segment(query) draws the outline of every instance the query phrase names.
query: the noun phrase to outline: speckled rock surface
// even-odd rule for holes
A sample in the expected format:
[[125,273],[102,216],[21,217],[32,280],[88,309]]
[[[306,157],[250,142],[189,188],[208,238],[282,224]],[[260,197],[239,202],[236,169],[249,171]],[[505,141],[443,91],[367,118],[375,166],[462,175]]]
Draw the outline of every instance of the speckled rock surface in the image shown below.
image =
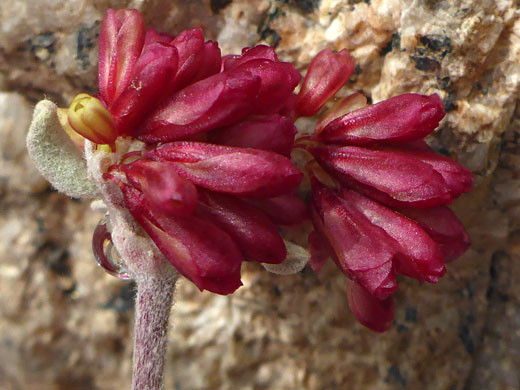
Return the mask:
[[234,0],[190,1],[177,6],[166,0],[42,0],[37,3],[21,0],[0,7],[0,91],[0,206],[0,389],[129,389],[130,373],[133,285],[105,275],[96,265],[90,250],[91,232],[102,215],[84,203],[73,201],[50,190],[36,173],[24,152],[24,136],[33,104],[47,95],[64,107],[76,93],[96,89],[97,36],[105,8],[137,7],[151,27],[175,33],[193,25],[202,25],[208,37],[219,40],[225,53],[237,52],[240,47],[262,42],[276,45],[281,59],[293,61],[303,72],[313,55],[324,47],[349,48],[358,65],[354,76],[341,93],[360,89],[375,102],[402,92],[440,93],[449,113],[439,129],[429,140],[435,149],[460,161],[476,174],[475,190],[453,206],[467,226],[474,244],[467,254],[448,267],[448,274],[435,287],[402,278],[396,298],[396,325],[386,334],[376,335],[358,325],[348,310],[343,276],[329,263],[318,276],[308,269],[296,276],[276,276],[251,263],[244,266],[244,287],[229,298],[199,292],[188,282],[180,282],[170,335],[166,388],[183,390],[222,389],[266,390],[405,389],[479,390],[486,389],[508,390],[520,388],[520,163],[520,111],[517,107],[520,85],[520,17],[518,1],[342,0]]

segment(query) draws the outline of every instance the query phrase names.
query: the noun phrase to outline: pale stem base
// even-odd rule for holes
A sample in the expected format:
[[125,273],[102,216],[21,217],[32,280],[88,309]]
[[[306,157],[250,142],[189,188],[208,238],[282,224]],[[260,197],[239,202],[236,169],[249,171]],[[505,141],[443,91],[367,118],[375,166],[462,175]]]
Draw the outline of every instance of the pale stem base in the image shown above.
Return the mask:
[[135,318],[135,334],[133,358],[133,371],[132,390],[159,390],[163,388],[163,379],[164,365],[167,342],[168,323],[172,305],[176,278],[144,278],[137,281],[137,292]]

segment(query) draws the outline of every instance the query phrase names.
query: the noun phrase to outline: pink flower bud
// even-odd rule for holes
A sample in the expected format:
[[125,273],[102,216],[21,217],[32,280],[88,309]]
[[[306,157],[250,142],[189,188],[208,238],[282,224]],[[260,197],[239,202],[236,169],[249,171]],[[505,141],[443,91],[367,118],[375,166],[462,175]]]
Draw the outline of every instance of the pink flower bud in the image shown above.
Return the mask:
[[184,216],[168,217],[147,208],[144,197],[138,190],[120,182],[127,208],[164,255],[181,274],[191,280],[201,291],[205,290],[224,295],[230,294],[243,284],[240,282],[241,254],[239,249],[229,235],[214,225],[195,216],[183,217]]
[[221,57],[220,50],[217,43],[209,42],[204,43],[203,31],[199,26],[190,30],[183,31],[171,42],[177,49],[179,57],[179,67],[175,77],[175,90],[179,90],[189,85],[219,72],[221,65]]
[[316,229],[323,236],[327,238],[334,252],[333,259],[344,273],[355,280],[372,294],[379,299],[386,299],[397,287],[392,261],[398,250],[396,242],[379,227],[371,223],[365,216],[327,188],[313,180],[313,189],[311,197],[311,218]]
[[148,143],[166,142],[181,139],[219,127],[227,126],[240,120],[249,114],[253,108],[251,104],[257,95],[261,82],[260,78],[248,72],[232,72],[217,74],[200,81],[174,94],[169,98],[145,119],[138,132],[137,138]]
[[222,61],[223,70],[230,70],[235,68],[249,61],[257,59],[266,59],[275,62],[279,62],[278,58],[275,52],[273,47],[268,46],[264,45],[258,45],[251,48],[244,48],[242,51],[242,55],[229,55]]
[[199,142],[172,142],[144,152],[145,157],[153,160],[174,162],[178,174],[196,185],[214,191],[243,196],[249,196],[261,198],[278,196],[292,192],[301,182],[303,175],[292,163],[289,159],[274,152],[252,149],[216,145]]
[[384,332],[391,328],[394,316],[394,302],[391,296],[383,300],[377,299],[366,290],[354,281],[347,279],[347,296],[350,308],[352,312],[361,324],[376,332]]
[[294,89],[299,83],[301,76],[292,64],[284,62],[276,62],[264,59],[255,59],[246,62],[234,68],[234,71],[239,71],[248,72],[259,77],[261,81],[259,90],[255,100],[251,104],[253,105],[251,113],[256,114],[269,114],[276,113],[284,107],[288,98],[291,96]]
[[130,84],[109,107],[114,119],[120,134],[131,135],[138,124],[161,100],[172,92],[172,84],[174,75],[177,69],[177,52],[174,46],[158,42],[145,45],[142,53],[137,62],[134,69],[133,77]]
[[372,224],[379,227],[384,230],[387,235],[396,241],[398,253],[394,259],[394,263],[398,272],[407,276],[432,283],[436,283],[445,272],[444,259],[441,251],[437,244],[430,237],[418,224],[407,218],[353,191],[347,190],[343,190],[340,195],[352,207],[356,209],[364,215]]
[[193,183],[180,177],[168,163],[140,159],[128,164],[119,165],[120,170],[125,173],[128,180],[131,185],[143,193],[144,199],[148,204],[150,208],[167,216],[189,215],[193,213],[197,204],[197,191]]
[[459,257],[469,248],[471,241],[464,228],[462,223],[448,207],[442,206],[427,210],[419,209],[403,209],[399,210],[401,213],[414,220],[426,231],[434,241],[438,243],[444,255],[446,262],[450,262],[455,260]]
[[416,94],[403,94],[349,113],[332,121],[320,132],[315,134],[315,138],[327,143],[331,143],[355,145],[364,145],[376,143],[399,143],[422,139],[433,131],[445,115],[443,103],[438,95],[427,96]]
[[345,49],[336,54],[330,49],[324,49],[313,59],[309,67],[298,96],[295,109],[298,116],[304,116],[309,117],[315,115],[330,97],[332,97],[345,83],[354,71],[355,66],[354,61],[350,56],[349,52]]
[[418,207],[430,207],[450,203],[454,198],[450,188],[440,173],[436,171],[434,167],[404,153],[395,153],[391,151],[376,150],[352,146],[339,147],[321,146],[308,149],[325,170],[349,187],[354,188],[371,197],[386,204]]
[[284,243],[278,232],[277,228],[267,217],[264,213],[254,207],[235,197],[208,191],[200,191],[198,214],[201,218],[212,222],[230,235],[241,250],[244,255],[246,260],[272,264],[278,264],[285,260],[287,253]]
[[272,115],[250,117],[227,128],[215,130],[209,138],[212,143],[224,145],[267,150],[273,151],[282,155],[289,156],[294,142],[294,138],[297,131],[292,120],[277,114],[270,114]]
[[101,96],[106,104],[110,106],[130,83],[133,76],[134,67],[140,55],[144,43],[145,33],[145,27],[143,19],[138,11],[125,9],[116,11],[109,8],[106,13],[100,33],[99,42],[99,66],[98,70],[99,78],[99,88]]

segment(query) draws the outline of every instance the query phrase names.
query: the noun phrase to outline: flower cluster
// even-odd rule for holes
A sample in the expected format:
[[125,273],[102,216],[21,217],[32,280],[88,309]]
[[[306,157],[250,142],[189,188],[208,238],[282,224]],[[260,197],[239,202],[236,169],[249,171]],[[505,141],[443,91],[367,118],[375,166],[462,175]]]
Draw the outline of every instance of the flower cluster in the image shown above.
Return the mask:
[[[446,272],[445,263],[457,258],[469,247],[469,239],[462,225],[446,205],[471,188],[473,175],[460,165],[446,157],[433,153],[424,141],[445,115],[442,102],[437,95],[404,94],[367,107],[365,97],[358,93],[340,99],[334,97],[354,72],[354,62],[347,51],[322,50],[311,63],[298,94],[293,93],[302,78],[292,64],[279,61],[272,47],[261,45],[244,49],[240,55],[221,56],[217,42],[205,41],[200,27],[185,31],[174,37],[146,28],[138,10],[108,10],[99,37],[99,93],[94,96],[79,94],[61,119],[61,125],[48,125],[44,110],[54,105],[48,101],[37,107],[28,140],[29,150],[41,170],[58,189],[77,197],[86,192],[102,197],[109,210],[114,245],[128,263],[141,256],[146,264],[157,258],[192,281],[200,289],[229,295],[241,285],[240,274],[242,260],[273,264],[284,263],[291,243],[282,239],[278,228],[311,220],[314,229],[308,238],[310,254],[303,256],[317,273],[330,256],[347,278],[348,301],[355,316],[364,325],[376,331],[386,331],[393,323],[393,293],[397,288],[397,273],[434,284]],[[308,205],[295,193],[305,175],[289,159],[295,147],[307,155],[306,171],[311,185]],[[329,109],[320,116],[312,136],[296,139],[295,119],[316,116],[325,105]],[[70,137],[59,144],[84,145],[86,162],[73,145],[62,151],[53,142],[62,136],[53,128],[63,125]],[[94,234],[94,251],[103,257],[104,242],[111,234],[104,226]],[[74,179],[85,183],[74,189]],[[47,163],[61,159],[58,167]],[[285,268],[296,273],[301,267]],[[70,172],[60,165],[71,165]]]
[[99,94],[94,98],[80,94],[69,110],[69,123],[73,129],[94,143],[113,145],[117,137],[130,137],[144,142],[145,148],[125,155],[104,174],[104,180],[116,183],[124,196],[124,205],[172,265],[200,288],[221,294],[230,294],[241,285],[240,272],[242,260],[279,264],[286,259],[286,246],[277,229],[277,224],[288,225],[300,223],[307,217],[306,205],[294,192],[304,177],[288,157],[293,145],[296,129],[292,120],[283,113],[301,76],[291,64],[279,61],[273,49],[263,45],[244,49],[242,54],[222,57],[217,42],[205,41],[200,27],[185,31],[174,37],[145,28],[141,15],[135,10],[108,10],[100,33],[99,54]]
[[[469,247],[469,239],[461,223],[445,205],[471,189],[472,175],[468,170],[446,157],[433,153],[423,139],[435,129],[445,114],[441,99],[436,95],[404,94],[367,107],[366,100],[358,93],[340,100],[320,120],[311,139],[300,144],[314,159],[309,165],[312,186],[310,205],[310,213],[315,230],[309,236],[312,266],[317,272],[329,256],[347,277],[347,292],[351,310],[362,324],[376,331],[388,330],[393,320],[393,293],[397,288],[396,273],[435,284],[446,271],[444,263],[457,258]],[[343,62],[345,68],[350,65],[350,59],[341,53],[322,52],[311,64],[303,85],[321,85],[315,88],[318,98],[298,110],[312,116],[344,83],[342,67],[325,66],[334,62]]]

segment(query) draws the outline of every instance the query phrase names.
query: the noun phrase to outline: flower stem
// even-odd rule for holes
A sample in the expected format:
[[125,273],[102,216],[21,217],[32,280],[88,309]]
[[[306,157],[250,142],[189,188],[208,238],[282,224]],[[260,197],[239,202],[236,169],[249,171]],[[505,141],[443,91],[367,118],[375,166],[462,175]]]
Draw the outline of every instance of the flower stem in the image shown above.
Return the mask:
[[159,390],[163,388],[163,376],[167,337],[168,323],[173,300],[176,277],[156,278],[137,279],[137,292],[135,318],[135,334],[133,358],[133,371],[132,390]]

